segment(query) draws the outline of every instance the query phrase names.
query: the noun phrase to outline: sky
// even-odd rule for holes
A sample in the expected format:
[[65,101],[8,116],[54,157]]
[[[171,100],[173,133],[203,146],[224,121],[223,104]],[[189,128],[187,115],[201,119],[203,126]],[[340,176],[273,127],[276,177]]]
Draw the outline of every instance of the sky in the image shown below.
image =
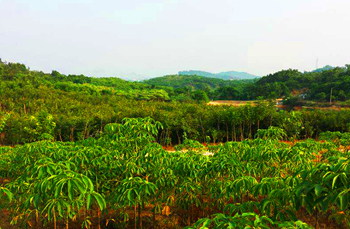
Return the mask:
[[350,0],[126,0],[0,0],[0,57],[3,61],[24,63],[32,69],[47,72],[56,70],[64,74],[80,74],[99,77],[116,77],[135,79],[173,74],[183,70],[200,70],[212,72],[234,71],[242,71],[261,76],[281,70],[291,68],[303,71],[310,71],[316,68],[316,58],[320,68],[326,65],[343,66],[350,63],[350,23]]

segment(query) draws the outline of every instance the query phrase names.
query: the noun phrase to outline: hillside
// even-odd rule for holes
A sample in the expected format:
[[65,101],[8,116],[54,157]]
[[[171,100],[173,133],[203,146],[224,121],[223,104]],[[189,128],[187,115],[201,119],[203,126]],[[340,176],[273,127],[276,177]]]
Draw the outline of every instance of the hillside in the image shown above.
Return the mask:
[[169,87],[174,89],[173,94],[173,99],[180,100],[187,100],[183,97],[190,97],[193,99],[197,98],[196,91],[201,91],[206,94],[209,98],[213,100],[222,99],[226,100],[239,99],[252,99],[244,90],[250,85],[254,85],[257,79],[241,80],[226,80],[195,75],[171,75],[167,76],[159,77],[144,81],[144,83],[154,86],[162,87]]
[[79,96],[87,95],[100,96],[105,95],[125,97],[126,98],[140,100],[169,100],[169,97],[166,91],[166,88],[158,87],[152,87],[146,84],[135,82],[131,82],[118,78],[111,77],[109,78],[101,78],[89,77],[82,75],[63,75],[56,71],[52,71],[51,73],[46,73],[39,71],[32,71],[23,64],[17,63],[8,63],[0,61],[0,88],[6,95],[6,91],[12,89],[13,92],[27,87],[28,89],[27,93],[31,93],[38,89],[47,90],[51,90],[53,94],[59,94],[63,92],[70,93],[79,93]]
[[[259,97],[271,99],[285,97],[293,97],[293,91],[303,91],[304,93],[296,97],[299,99],[323,102],[329,101],[332,95],[332,101],[345,101],[350,100],[350,75],[349,66],[345,67],[338,67],[334,68],[327,66],[316,71],[303,73],[297,70],[290,69],[286,70],[282,70],[272,74],[260,78],[248,80],[226,80],[207,77],[212,73],[202,73],[208,76],[188,75],[177,75],[160,77],[145,81],[144,83],[156,86],[167,86],[175,89],[180,88],[185,88],[190,91],[197,90],[203,90],[207,92],[210,99],[231,100],[251,100]],[[185,93],[179,91],[176,92]]]
[[150,85],[161,86],[166,86],[174,88],[181,88],[188,87],[194,90],[210,90],[230,84],[229,83],[229,82],[222,79],[212,78],[202,76],[194,75],[170,75],[166,76],[154,78],[145,81],[143,82]]
[[271,97],[274,98],[276,97],[291,96],[291,91],[304,89],[303,97],[304,99],[322,102],[329,101],[332,95],[332,101],[345,101],[350,99],[350,64],[345,67],[337,67],[328,69],[324,69],[320,71],[306,72],[303,73],[293,69],[283,70],[263,77],[257,81],[252,92],[251,93],[255,96]]
[[227,80],[247,79],[254,79],[260,77],[245,72],[229,71],[227,72],[213,73],[202,71],[191,70],[187,71],[181,71],[177,74],[182,75],[195,75],[213,78],[215,78]]

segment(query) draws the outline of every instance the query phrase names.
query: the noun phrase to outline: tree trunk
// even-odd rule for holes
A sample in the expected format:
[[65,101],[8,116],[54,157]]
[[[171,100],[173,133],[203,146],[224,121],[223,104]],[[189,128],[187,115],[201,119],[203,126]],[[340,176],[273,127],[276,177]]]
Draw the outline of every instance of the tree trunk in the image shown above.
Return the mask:
[[101,229],[100,222],[101,224],[100,220],[101,222],[100,218],[101,219],[100,215],[101,217],[101,213],[100,209],[97,209],[98,219],[98,229]]
[[229,139],[229,130],[227,122],[226,124],[226,140],[228,143]]
[[56,220],[56,216],[54,208],[51,210],[53,211],[54,223],[54,229],[57,229]]
[[231,140],[234,141],[234,131],[232,126],[231,136]]
[[176,132],[178,140],[178,144],[181,144],[181,140],[177,129]]
[[316,206],[316,218],[315,225],[315,229],[319,229],[318,220],[318,210]]
[[71,128],[70,141],[72,141],[73,143],[74,139],[74,128],[75,127]]
[[38,229],[39,227],[39,215],[37,210],[35,215],[36,217],[35,223],[36,221],[36,228]]
[[250,122],[249,127],[249,137],[252,138],[252,122]]
[[156,227],[156,219],[155,208],[154,210],[152,219],[153,221],[153,228],[155,229]]
[[59,131],[59,135],[60,141],[64,141],[62,139],[61,128]]
[[270,117],[270,126],[272,126],[272,114]]
[[160,141],[159,139],[160,142],[163,141],[163,144],[166,145],[167,145],[167,139],[168,133],[168,129],[167,129],[163,131],[162,130],[160,137]]
[[234,141],[237,141],[236,131],[235,124],[233,125],[234,137]]
[[87,139],[89,136],[90,129],[87,127],[89,127],[88,122],[85,124],[84,133],[84,139]]
[[191,210],[191,219],[190,224],[191,222],[191,225],[194,220],[194,214],[193,209],[193,205],[192,203]]
[[134,225],[135,229],[137,229],[137,206],[135,202],[134,207],[134,221],[135,221]]
[[142,229],[142,222],[141,207],[142,207],[139,203],[138,207],[138,211],[139,225],[139,229]]
[[204,127],[202,126],[201,125],[203,136],[203,142],[206,142],[206,133],[204,132],[206,132]]

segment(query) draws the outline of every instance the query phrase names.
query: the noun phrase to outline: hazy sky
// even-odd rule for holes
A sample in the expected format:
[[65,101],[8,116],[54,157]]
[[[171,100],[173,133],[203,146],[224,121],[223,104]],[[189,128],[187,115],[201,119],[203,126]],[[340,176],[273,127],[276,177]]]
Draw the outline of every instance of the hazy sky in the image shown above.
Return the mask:
[[216,72],[233,70],[244,71],[258,75],[265,75],[282,69],[295,68],[302,71],[314,69],[318,57],[320,66],[328,65],[342,66],[350,62],[350,0],[98,0],[0,0],[0,58],[7,61],[24,63],[32,69],[49,72],[53,69],[65,74],[83,74],[91,76],[120,76],[132,78],[136,75],[150,77],[176,73],[181,70],[202,70]]

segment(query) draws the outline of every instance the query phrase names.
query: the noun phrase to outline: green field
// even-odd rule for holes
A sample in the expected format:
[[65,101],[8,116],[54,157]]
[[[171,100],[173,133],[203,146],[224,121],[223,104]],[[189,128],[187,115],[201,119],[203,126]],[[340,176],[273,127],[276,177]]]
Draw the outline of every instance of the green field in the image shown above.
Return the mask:
[[[99,138],[90,138],[76,142],[55,142],[45,140],[14,147],[0,147],[0,188],[2,192],[0,208],[6,213],[0,224],[1,228],[142,228],[314,228],[347,228],[350,223],[349,181],[350,169],[349,163],[350,135],[333,132],[322,133],[319,142],[311,139],[294,142],[282,142],[288,137],[283,130],[275,127],[258,131],[255,139],[233,142],[205,147],[196,141],[185,138],[181,145],[175,146],[178,151],[171,153],[166,151],[154,140],[162,125],[149,118],[143,119],[125,119],[122,124],[107,124]],[[201,154],[208,151],[213,154],[208,156]]]

